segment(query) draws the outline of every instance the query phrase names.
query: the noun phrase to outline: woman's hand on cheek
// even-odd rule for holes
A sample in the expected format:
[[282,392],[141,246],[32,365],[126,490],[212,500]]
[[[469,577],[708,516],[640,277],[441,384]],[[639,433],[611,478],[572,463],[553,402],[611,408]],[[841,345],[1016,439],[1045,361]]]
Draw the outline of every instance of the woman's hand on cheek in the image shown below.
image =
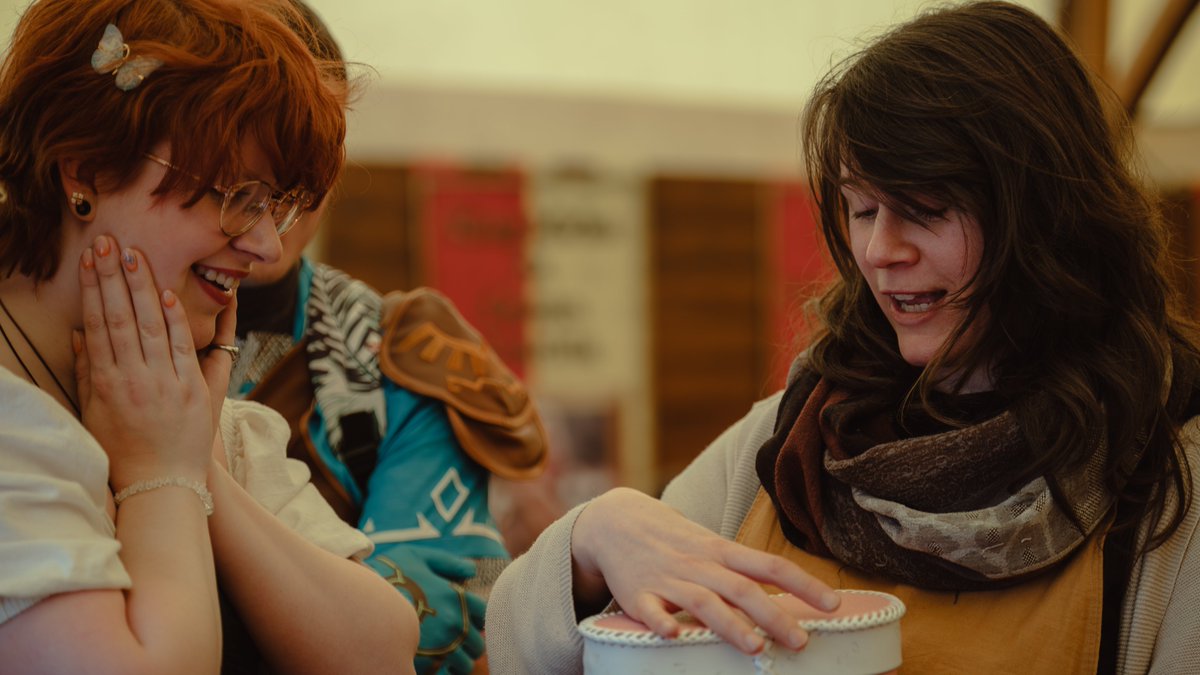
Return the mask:
[[199,356],[201,369],[211,397],[213,424],[219,435],[219,420],[229,383],[233,361],[233,355],[223,349],[214,349],[211,345],[219,345],[234,346],[236,338],[237,299],[235,294],[232,302],[218,314],[213,340],[207,349],[202,349]]
[[121,251],[113,238],[101,235],[80,258],[83,334],[75,333],[72,340],[76,355],[76,375],[84,424],[104,448],[110,458],[110,483],[116,491],[134,482],[159,477],[179,477],[204,482],[214,433],[209,392],[197,361],[189,325],[182,303],[168,290],[160,295],[142,254],[129,249]]
[[757,625],[783,646],[798,649],[808,638],[791,616],[772,600],[760,584],[775,585],[820,609],[832,609],[839,603],[832,590],[785,559],[727,541],[657,500],[631,489],[617,488],[596,499],[578,516],[572,536],[572,550],[577,574],[592,577],[581,581],[586,585],[600,578],[624,611],[664,637],[674,637],[681,627],[671,612],[686,610],[724,639],[745,653],[756,653],[763,647],[763,639],[753,631]]

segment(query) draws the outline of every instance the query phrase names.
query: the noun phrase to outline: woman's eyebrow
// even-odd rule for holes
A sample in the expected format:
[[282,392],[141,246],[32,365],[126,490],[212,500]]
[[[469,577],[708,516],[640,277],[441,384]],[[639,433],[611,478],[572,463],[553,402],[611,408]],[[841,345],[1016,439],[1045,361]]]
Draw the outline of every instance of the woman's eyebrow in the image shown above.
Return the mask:
[[849,192],[859,197],[866,198],[875,198],[878,194],[859,180],[851,178],[837,180],[835,184],[838,190],[843,193]]

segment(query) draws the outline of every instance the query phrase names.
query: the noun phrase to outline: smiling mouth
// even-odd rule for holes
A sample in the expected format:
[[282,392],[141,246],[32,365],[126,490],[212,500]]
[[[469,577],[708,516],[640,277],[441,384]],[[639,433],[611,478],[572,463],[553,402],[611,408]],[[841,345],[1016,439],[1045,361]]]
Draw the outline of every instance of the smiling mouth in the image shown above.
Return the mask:
[[919,313],[928,311],[935,306],[948,294],[945,290],[914,294],[888,294],[895,308],[902,313]]
[[195,274],[227,296],[232,296],[240,284],[240,279],[207,267],[198,264],[192,266],[192,270]]

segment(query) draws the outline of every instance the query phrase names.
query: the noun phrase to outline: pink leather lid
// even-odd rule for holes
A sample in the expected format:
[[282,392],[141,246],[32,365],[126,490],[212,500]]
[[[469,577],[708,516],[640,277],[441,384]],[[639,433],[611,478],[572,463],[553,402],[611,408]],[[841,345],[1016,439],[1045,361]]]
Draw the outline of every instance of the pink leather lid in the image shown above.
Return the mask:
[[[879,594],[851,593],[839,593],[841,603],[838,609],[831,612],[825,612],[812,607],[790,594],[773,595],[773,599],[800,622],[850,618],[863,616],[887,609],[891,604],[887,597]],[[594,624],[596,628],[633,633],[647,633],[652,631],[644,625],[620,612],[599,619]],[[683,629],[705,629],[704,625],[687,613],[680,613],[676,615],[680,620]]]

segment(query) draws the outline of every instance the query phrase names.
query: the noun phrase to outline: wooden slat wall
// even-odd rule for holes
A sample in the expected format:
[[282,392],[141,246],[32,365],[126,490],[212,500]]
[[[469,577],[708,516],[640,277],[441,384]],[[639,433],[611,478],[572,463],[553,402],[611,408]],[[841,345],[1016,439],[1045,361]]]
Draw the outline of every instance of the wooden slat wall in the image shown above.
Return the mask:
[[[647,458],[634,482],[650,491],[662,488],[728,426],[749,411],[749,406],[779,386],[795,348],[790,322],[798,308],[799,292],[824,274],[806,201],[796,186],[746,179],[670,176],[650,179],[641,193],[644,200],[648,282],[647,294],[649,351],[646,365],[651,413],[646,420],[645,445],[637,450]],[[331,203],[322,259],[383,291],[437,284],[419,225],[422,199],[417,167],[355,165],[348,167]],[[602,278],[619,270],[608,270],[593,282],[622,297],[629,293]],[[494,326],[483,334],[494,342],[500,334]]]
[[652,180],[649,191],[650,267],[653,388],[655,401],[657,474],[662,484],[683,469],[703,448],[749,409],[749,405],[761,395],[767,371],[764,271],[762,248],[763,192],[761,184],[748,181],[665,177]]
[[393,166],[370,166],[354,164],[345,168],[339,185],[330,197],[331,201],[325,227],[323,260],[382,291],[413,288],[423,277],[409,207],[408,172],[404,168]]

